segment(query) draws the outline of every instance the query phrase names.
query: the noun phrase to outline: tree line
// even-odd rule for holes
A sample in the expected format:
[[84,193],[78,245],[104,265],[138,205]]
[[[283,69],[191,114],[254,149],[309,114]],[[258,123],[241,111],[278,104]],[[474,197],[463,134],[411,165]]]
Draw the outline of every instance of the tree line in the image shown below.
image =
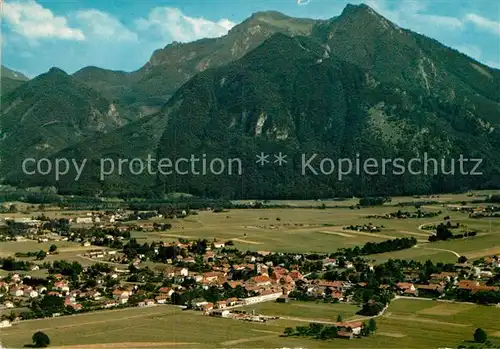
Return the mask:
[[342,248],[337,252],[333,254],[336,256],[344,256],[348,258],[353,258],[359,256],[369,255],[383,253],[393,251],[401,250],[413,247],[417,244],[417,239],[413,237],[405,237],[391,240],[387,240],[379,243],[373,242],[366,242],[362,247],[357,246],[352,248]]

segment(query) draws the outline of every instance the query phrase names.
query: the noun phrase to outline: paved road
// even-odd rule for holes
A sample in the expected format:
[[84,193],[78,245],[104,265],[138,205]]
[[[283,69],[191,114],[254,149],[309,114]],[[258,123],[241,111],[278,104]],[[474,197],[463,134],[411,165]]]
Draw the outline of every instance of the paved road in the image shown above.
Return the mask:
[[420,243],[419,245],[415,245],[414,248],[419,248],[429,250],[439,251],[452,253],[453,254],[457,257],[461,257],[462,256],[458,253],[452,250],[444,249],[434,248],[426,247],[422,247],[422,246]]

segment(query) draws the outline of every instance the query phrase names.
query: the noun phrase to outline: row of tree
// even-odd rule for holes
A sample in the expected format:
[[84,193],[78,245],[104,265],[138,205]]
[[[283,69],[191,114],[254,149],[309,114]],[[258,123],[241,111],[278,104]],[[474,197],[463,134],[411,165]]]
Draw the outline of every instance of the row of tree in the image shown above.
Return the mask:
[[413,247],[417,244],[417,239],[413,237],[405,237],[391,240],[387,240],[379,243],[372,242],[368,242],[361,247],[357,246],[352,248],[348,248],[338,249],[340,250],[333,255],[337,256],[344,256],[348,258],[352,258],[358,256],[369,255],[383,253],[393,251],[401,250]]
[[[298,326],[294,328],[290,327],[285,328],[283,335],[288,337],[293,336],[306,337],[310,337],[314,339],[322,340],[326,340],[333,339],[338,337],[339,327],[335,325],[326,325],[318,323],[310,323],[309,326]],[[360,336],[368,336],[376,331],[377,327],[376,321],[372,317],[368,323],[363,323],[361,329]]]
[[[450,222],[447,222],[447,224],[440,223],[436,228],[436,230],[435,235],[433,235],[429,236],[428,240],[431,242],[440,241],[444,241],[450,239],[457,239],[467,237],[472,237],[477,235],[478,234],[474,231],[466,232],[462,234],[453,234],[453,232],[449,229],[452,227]],[[458,223],[454,226],[457,228],[459,227],[459,223]]]

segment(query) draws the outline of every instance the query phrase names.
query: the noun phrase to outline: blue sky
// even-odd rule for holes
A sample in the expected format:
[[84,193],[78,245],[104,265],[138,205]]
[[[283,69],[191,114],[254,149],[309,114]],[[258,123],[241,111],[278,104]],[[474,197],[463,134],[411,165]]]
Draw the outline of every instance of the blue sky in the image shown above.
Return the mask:
[[432,37],[449,46],[453,47],[490,66],[500,68],[500,2],[496,0],[399,0],[366,0],[362,1],[326,0],[270,0],[266,1],[236,0],[6,0],[2,7],[2,64],[33,77],[55,66],[72,73],[85,66],[93,65],[109,69],[131,71],[136,70],[146,63],[155,49],[163,47],[173,41],[190,41],[205,37],[215,37],[223,35],[232,27],[257,11],[276,10],[292,16],[324,19],[339,15],[347,3],[365,3],[398,25]]

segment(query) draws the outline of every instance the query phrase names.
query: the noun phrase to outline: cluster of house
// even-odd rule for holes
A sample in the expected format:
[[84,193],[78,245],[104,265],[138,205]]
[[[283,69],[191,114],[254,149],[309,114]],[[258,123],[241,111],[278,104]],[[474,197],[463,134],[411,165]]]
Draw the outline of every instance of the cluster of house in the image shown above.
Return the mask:
[[[25,298],[27,299],[36,298],[48,289],[42,286],[34,287],[28,285],[24,285],[20,275],[18,274],[13,274],[10,282],[0,280],[0,297],[4,297],[8,295],[12,298]],[[12,301],[6,301],[2,304],[4,308],[13,308],[14,306]]]
[[354,226],[354,225],[347,226],[342,229],[344,230],[348,230],[364,232],[380,232],[380,228],[382,228],[376,226],[371,223],[367,224],[361,225],[359,225]]
[[96,249],[97,250],[92,250],[85,253],[84,252],[84,257],[92,258],[95,259],[99,258],[103,258],[107,256],[114,256],[118,253],[117,252],[116,250],[112,250]]
[[5,281],[0,281],[0,297],[6,298],[10,299],[3,302],[2,307],[5,308],[14,308],[16,303],[20,304],[34,298],[42,297],[46,295],[52,295],[61,297],[66,296],[65,305],[72,306],[75,310],[79,310],[83,307],[75,302],[75,297],[78,295],[70,292],[69,282],[63,278],[63,276],[59,274],[55,275],[55,279],[50,291],[45,285],[32,286],[24,284],[23,279],[18,273],[11,275],[9,282]]
[[[70,224],[74,224],[82,226],[96,226],[102,228],[116,228],[122,231],[130,231],[136,229],[148,231],[154,231],[153,223],[147,222],[128,225],[122,223],[130,218],[130,214],[120,210],[115,212],[88,212],[68,219]],[[15,226],[23,232],[23,237],[28,237],[40,242],[55,241],[61,240],[61,236],[55,231],[47,230],[43,228],[44,221],[27,217],[16,218],[4,217],[0,219],[0,224],[4,226],[8,224]],[[163,218],[160,213],[155,217]],[[78,242],[84,242],[83,240]]]
[[476,208],[471,211],[469,211],[469,217],[473,218],[494,217],[499,217],[500,215],[500,207],[496,206],[488,206],[486,207],[482,207]]
[[[405,274],[406,282],[400,282],[395,285],[395,291],[402,296],[434,296],[438,297],[444,294],[448,289],[469,290],[473,294],[479,292],[500,291],[500,287],[487,285],[490,278],[494,276],[493,270],[500,266],[500,256],[493,256],[485,258],[481,266],[473,266],[467,263],[458,263],[454,266],[457,271],[451,272],[443,272],[431,274],[428,284],[422,284],[411,281],[420,279],[417,271],[406,269]],[[389,285],[380,285],[381,288],[389,288]]]
[[450,204],[451,205],[447,205],[447,209],[451,211],[462,212],[469,213],[470,218],[476,218],[494,216],[498,216],[500,213],[500,206],[490,205],[485,206],[483,205],[478,206]]
[[126,220],[129,216],[124,210],[120,210],[115,212],[88,212],[82,215],[75,217],[70,218],[70,223],[81,224],[100,224],[104,225]]
[[[147,291],[138,283],[122,283],[124,275],[116,269],[95,278],[96,286],[82,290],[72,290],[68,281],[61,275],[56,275],[48,290],[45,286],[26,286],[18,274],[11,275],[8,282],[0,280],[0,296],[8,295],[9,300],[4,302],[4,307],[12,307],[33,298],[49,295],[64,297],[64,304],[76,311],[81,310],[83,303],[92,305],[92,309],[103,309],[132,304],[144,307],[160,304],[171,303],[174,294],[181,295],[195,287],[207,290],[213,287],[221,290],[221,294],[231,294],[223,291],[229,286],[236,291],[243,291],[246,296],[241,298],[231,297],[212,302],[201,299],[192,302],[193,308],[202,311],[206,314],[231,317],[256,320],[231,311],[235,307],[276,300],[286,302],[291,292],[299,290],[314,298],[327,298],[341,302],[351,301],[353,287],[366,287],[365,283],[355,283],[337,280],[308,279],[301,271],[300,260],[306,257],[298,254],[294,257],[297,263],[286,268],[282,265],[276,265],[264,258],[272,252],[263,251],[238,257],[238,264],[234,264],[230,255],[220,249],[226,245],[222,242],[214,241],[204,254],[195,256],[191,253],[180,255],[155,270],[171,283],[171,287],[159,287],[154,291]],[[405,280],[395,285],[379,285],[384,289],[389,289],[402,296],[417,296],[421,295],[437,297],[450,288],[468,289],[477,292],[491,290],[499,291],[499,287],[487,286],[486,283],[493,275],[494,270],[500,266],[500,257],[485,258],[481,264],[476,266],[466,263],[455,265],[455,271],[432,274],[428,283],[424,284],[420,282],[421,271],[409,268],[404,269]],[[189,265],[196,262],[199,257],[212,269],[207,272],[190,271]],[[338,268],[338,260],[326,257],[320,260],[323,271]],[[89,258],[101,258],[108,254],[117,252],[106,250],[96,250],[85,253]],[[189,251],[192,242],[171,242],[164,244],[173,245]],[[106,277],[118,281],[112,290],[104,286]],[[344,269],[357,273],[352,262],[347,260],[342,265]],[[339,325],[339,333],[356,334],[351,328],[345,329]],[[136,263],[142,260],[138,255]]]
[[414,212],[410,212],[398,210],[399,211],[383,214],[379,214],[369,215],[364,218],[371,219],[399,219],[420,218],[426,218],[435,217],[441,214],[441,211],[432,212],[428,212],[419,210]]
[[0,221],[4,227],[11,226],[15,227],[16,229],[21,230],[25,232],[25,234],[37,234],[42,222],[38,220],[26,217],[13,218],[9,217],[2,217]]

